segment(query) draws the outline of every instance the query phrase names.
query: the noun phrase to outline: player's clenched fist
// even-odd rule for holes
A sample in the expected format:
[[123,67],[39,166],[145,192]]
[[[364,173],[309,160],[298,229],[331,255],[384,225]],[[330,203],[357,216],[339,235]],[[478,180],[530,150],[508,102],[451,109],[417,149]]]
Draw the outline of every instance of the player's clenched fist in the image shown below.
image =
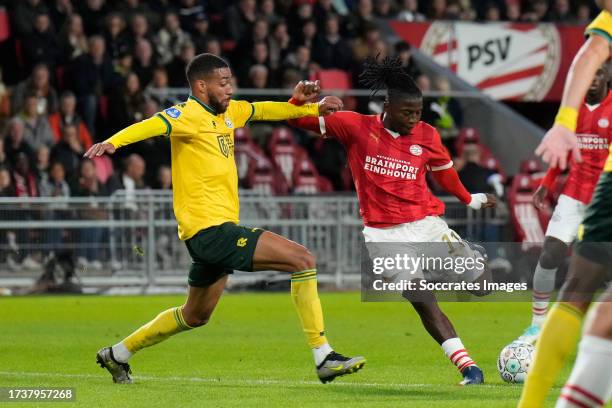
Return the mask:
[[319,81],[313,81],[301,80],[296,86],[292,95],[293,98],[298,101],[304,103],[319,95],[321,90],[320,86]]
[[331,114],[343,109],[343,103],[341,99],[335,96],[325,96],[319,103],[319,115],[324,116]]
[[90,148],[86,153],[85,151],[84,157],[89,158],[98,157],[104,154],[113,154],[116,149],[111,143],[103,142],[101,143],[97,143],[90,147]]

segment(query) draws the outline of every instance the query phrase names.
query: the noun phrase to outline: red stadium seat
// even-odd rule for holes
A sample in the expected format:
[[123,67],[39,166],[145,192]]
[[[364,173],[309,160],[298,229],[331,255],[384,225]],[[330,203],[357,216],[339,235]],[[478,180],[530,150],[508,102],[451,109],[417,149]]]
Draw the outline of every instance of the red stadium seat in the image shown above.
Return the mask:
[[263,158],[267,159],[264,152],[253,142],[249,128],[240,128],[235,130],[234,139],[235,146],[234,149],[234,155],[238,172],[239,180],[241,184],[245,183],[251,169],[256,163],[256,161],[260,160]]
[[9,17],[7,11],[4,7],[0,7],[0,42],[2,42],[6,40],[10,37],[10,26]]
[[271,136],[268,144],[270,155],[275,165],[279,168],[290,188],[292,186],[294,167],[299,156],[304,150],[296,144],[293,134],[287,127],[279,127],[274,130]]
[[542,163],[538,160],[531,158],[529,159],[523,160],[520,165],[520,173],[525,174],[532,174],[541,173],[543,172],[543,168]]
[[320,84],[323,89],[339,89],[346,90],[352,88],[352,81],[350,75],[346,72],[342,70],[332,69],[328,70],[318,70],[312,75],[311,80],[319,80]]
[[245,182],[247,188],[265,195],[278,195],[285,194],[289,191],[282,175],[280,175],[271,162],[265,157],[260,157],[259,159],[254,161],[252,167],[250,168],[246,183]]
[[317,194],[322,192],[321,185],[320,176],[316,168],[310,159],[306,154],[301,154],[297,157],[292,179],[293,191],[296,194]]
[[539,248],[544,241],[545,231],[550,215],[550,209],[539,210],[533,205],[532,200],[533,194],[539,185],[540,179],[531,175],[523,174],[519,174],[514,177],[508,196],[508,200],[510,209],[510,217],[515,230],[517,241],[523,243],[522,248],[525,251],[535,248]]

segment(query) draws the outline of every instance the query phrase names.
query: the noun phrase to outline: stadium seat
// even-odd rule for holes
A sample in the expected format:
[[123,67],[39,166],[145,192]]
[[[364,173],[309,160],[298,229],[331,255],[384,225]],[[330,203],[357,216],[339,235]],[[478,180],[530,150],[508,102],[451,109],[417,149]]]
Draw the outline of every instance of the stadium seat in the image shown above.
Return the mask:
[[324,192],[328,192],[332,190],[331,186],[331,182],[319,174],[316,168],[310,159],[306,154],[299,154],[295,164],[292,183],[293,187],[293,193],[306,195],[311,194],[316,194]]
[[288,193],[288,188],[283,176],[275,169],[273,164],[264,156],[263,156],[253,162],[253,166],[251,166],[245,184],[246,188],[250,189],[263,195],[280,195]]
[[534,206],[532,200],[533,194],[539,185],[540,179],[531,175],[525,174],[519,174],[514,177],[508,196],[508,200],[510,209],[510,216],[516,235],[517,241],[523,243],[522,249],[526,251],[536,247],[540,247],[544,239],[546,227],[550,216],[550,209],[539,210]]
[[532,158],[523,160],[520,164],[519,171],[522,174],[535,174],[543,172],[543,168],[542,164],[539,160]]
[[10,27],[9,17],[6,8],[2,7],[0,7],[0,42],[6,41],[10,36],[11,32]]
[[304,150],[296,144],[293,134],[287,127],[279,127],[274,130],[270,138],[268,146],[271,157],[275,165],[279,168],[290,188],[292,186],[294,167],[297,159]]
[[319,80],[320,84],[323,89],[336,89],[347,90],[352,88],[352,81],[350,75],[346,72],[342,70],[334,69],[330,69],[328,70],[318,70],[311,76],[311,80]]
[[246,182],[250,171],[257,161],[265,157],[265,153],[253,142],[249,128],[240,128],[235,130],[234,139],[235,146],[234,147],[234,153],[240,185],[244,185]]

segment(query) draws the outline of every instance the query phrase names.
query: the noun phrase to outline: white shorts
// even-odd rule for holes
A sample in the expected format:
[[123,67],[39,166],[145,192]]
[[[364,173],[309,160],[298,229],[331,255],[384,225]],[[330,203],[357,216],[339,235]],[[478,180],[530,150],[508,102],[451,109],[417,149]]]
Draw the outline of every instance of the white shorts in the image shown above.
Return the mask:
[[[449,228],[447,224],[442,218],[435,216],[428,216],[423,219],[386,228],[376,228],[365,226],[363,232],[369,255],[371,260],[382,257],[393,257],[399,250],[414,257],[424,257],[444,259],[451,258],[472,258],[481,257],[485,255],[475,250],[453,230]],[[408,272],[401,270],[387,270],[381,274],[389,280],[410,280],[420,278],[424,278],[428,280],[457,281],[473,282],[484,272],[484,268],[478,267],[456,272],[465,268],[457,268],[456,270],[438,269],[421,265]],[[436,245],[422,245],[425,243],[441,243]]]
[[548,225],[546,232],[546,236],[554,237],[568,244],[575,240],[579,226],[583,220],[586,208],[585,204],[577,200],[563,194],[559,196],[558,201]]

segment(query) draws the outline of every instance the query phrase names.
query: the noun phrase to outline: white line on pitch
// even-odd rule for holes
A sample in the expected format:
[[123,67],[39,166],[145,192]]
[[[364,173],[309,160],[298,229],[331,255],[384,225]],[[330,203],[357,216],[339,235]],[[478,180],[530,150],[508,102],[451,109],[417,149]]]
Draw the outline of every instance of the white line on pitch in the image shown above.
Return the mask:
[[[195,377],[182,377],[172,376],[168,377],[148,376],[134,376],[134,380],[157,381],[188,382],[194,382],[215,383],[227,385],[271,385],[290,386],[313,385],[322,385],[317,381],[296,381],[270,380],[263,379],[261,380],[234,380],[236,379],[228,380],[217,378]],[[0,375],[12,377],[40,377],[61,378],[104,379],[109,377],[104,375],[82,374],[50,373],[42,372],[14,372],[0,371]],[[451,386],[454,384],[418,384],[396,383],[386,383],[352,382],[348,383],[340,382],[334,382],[333,386],[366,387],[386,387],[409,388]],[[477,387],[484,387],[493,388],[510,387],[502,384],[484,384]]]

